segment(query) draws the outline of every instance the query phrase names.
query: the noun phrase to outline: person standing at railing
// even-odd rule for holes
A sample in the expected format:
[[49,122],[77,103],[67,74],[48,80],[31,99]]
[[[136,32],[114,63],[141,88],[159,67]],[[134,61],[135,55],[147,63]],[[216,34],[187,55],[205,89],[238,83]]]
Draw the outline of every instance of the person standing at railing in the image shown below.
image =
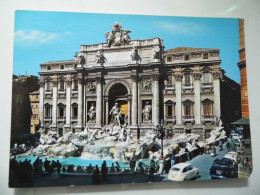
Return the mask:
[[103,163],[101,169],[102,176],[100,177],[102,177],[102,181],[107,180],[107,175],[108,169],[107,168],[106,161],[103,161]]
[[100,176],[100,172],[98,166],[96,165],[95,169],[92,176],[92,184],[95,185],[99,184]]
[[135,158],[132,158],[129,163],[130,165],[130,166],[132,177],[134,177],[135,170],[136,162],[134,159]]

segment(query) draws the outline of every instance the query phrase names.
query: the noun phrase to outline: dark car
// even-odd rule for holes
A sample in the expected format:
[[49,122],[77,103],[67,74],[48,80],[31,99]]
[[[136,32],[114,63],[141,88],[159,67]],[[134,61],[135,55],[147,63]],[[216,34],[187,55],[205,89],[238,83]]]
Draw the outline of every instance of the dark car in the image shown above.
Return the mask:
[[227,158],[219,158],[215,159],[211,168],[210,169],[210,174],[212,179],[220,179],[231,178],[235,178],[237,170],[234,169],[233,163],[231,159]]

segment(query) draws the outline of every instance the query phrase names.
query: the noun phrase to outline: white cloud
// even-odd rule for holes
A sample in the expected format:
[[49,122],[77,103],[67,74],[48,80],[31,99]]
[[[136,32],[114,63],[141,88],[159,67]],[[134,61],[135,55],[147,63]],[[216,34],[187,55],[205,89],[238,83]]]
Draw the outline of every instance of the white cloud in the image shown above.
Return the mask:
[[156,25],[161,29],[169,32],[175,34],[188,34],[192,35],[192,34],[205,31],[207,28],[204,26],[200,24],[188,22],[175,23],[165,22],[156,22]]
[[57,38],[58,36],[58,34],[57,33],[43,32],[45,31],[33,30],[27,31],[21,30],[19,30],[15,32],[15,39],[18,41],[33,41],[39,43],[45,43],[49,41]]
[[70,35],[73,34],[69,31],[66,31],[65,34],[66,35]]

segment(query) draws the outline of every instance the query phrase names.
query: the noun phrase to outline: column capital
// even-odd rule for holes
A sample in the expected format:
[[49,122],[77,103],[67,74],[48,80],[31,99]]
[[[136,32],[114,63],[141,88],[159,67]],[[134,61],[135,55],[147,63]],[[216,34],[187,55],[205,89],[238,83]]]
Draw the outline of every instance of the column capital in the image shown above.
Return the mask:
[[160,75],[158,74],[153,74],[152,77],[153,82],[154,81],[158,81],[160,77]]
[[101,84],[102,80],[102,78],[100,77],[96,77],[95,79],[97,83],[97,84]]
[[44,87],[45,86],[45,82],[44,81],[40,81],[40,87]]
[[136,75],[131,75],[131,77],[132,81],[137,82],[138,80],[138,76]]
[[178,81],[182,81],[183,75],[179,73],[176,73],[175,76],[175,80]]
[[200,80],[202,75],[200,72],[195,72],[193,73],[194,79],[195,80]]
[[53,87],[57,87],[57,83],[58,84],[56,80],[54,81],[52,81]]
[[221,72],[219,71],[215,71],[217,72],[213,72],[213,78],[215,79],[219,79],[221,76]]
[[81,78],[78,78],[78,84],[81,84],[81,86],[84,82],[85,81]]
[[70,80],[68,80],[66,81],[67,87],[71,87],[72,81]]

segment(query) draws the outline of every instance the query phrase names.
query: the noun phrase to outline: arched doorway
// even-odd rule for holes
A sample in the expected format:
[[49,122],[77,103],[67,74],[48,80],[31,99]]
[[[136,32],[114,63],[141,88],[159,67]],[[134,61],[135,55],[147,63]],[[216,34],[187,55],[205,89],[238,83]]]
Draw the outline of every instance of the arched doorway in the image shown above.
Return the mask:
[[[120,123],[123,124],[126,119],[128,111],[127,98],[128,91],[125,85],[121,83],[115,83],[110,89],[108,93],[108,97],[109,111],[110,112],[112,108],[115,104],[116,103],[118,103],[118,105],[121,109],[121,116]],[[111,115],[109,115],[109,124],[111,120]]]

